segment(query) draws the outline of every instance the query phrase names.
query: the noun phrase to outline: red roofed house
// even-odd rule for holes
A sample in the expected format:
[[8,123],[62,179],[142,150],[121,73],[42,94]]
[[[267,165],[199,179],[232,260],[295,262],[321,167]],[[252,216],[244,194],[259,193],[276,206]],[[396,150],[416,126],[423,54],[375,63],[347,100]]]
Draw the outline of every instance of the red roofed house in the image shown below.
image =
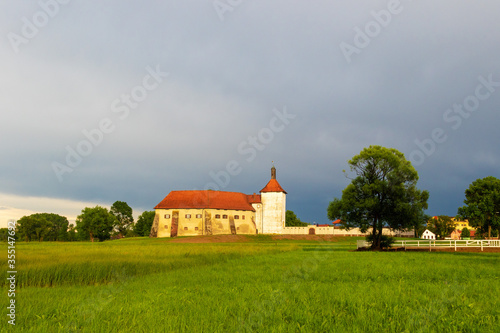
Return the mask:
[[261,190],[259,195],[255,194],[249,195],[237,192],[230,192],[207,190],[179,191],[171,191],[155,208],[156,213],[151,232],[151,237],[169,237],[193,235],[238,234],[255,234],[259,233],[274,234],[281,234],[285,225],[286,201],[286,193],[276,179],[276,170],[274,165],[271,170],[271,179],[265,187]]
[[[456,229],[451,233],[450,238],[453,240],[457,240],[462,239],[461,234],[462,234],[462,230]],[[470,235],[469,237],[465,237],[468,238],[474,238],[475,236],[475,231],[474,229],[470,229],[469,231]]]

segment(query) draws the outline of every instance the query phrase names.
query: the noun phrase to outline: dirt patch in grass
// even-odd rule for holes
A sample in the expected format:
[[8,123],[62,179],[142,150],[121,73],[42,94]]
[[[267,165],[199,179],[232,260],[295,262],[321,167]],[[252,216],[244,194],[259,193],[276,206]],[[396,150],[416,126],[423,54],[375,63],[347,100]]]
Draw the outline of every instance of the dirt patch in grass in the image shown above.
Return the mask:
[[168,241],[170,242],[175,243],[219,243],[242,242],[249,242],[251,239],[244,235],[213,235],[211,236],[197,236],[178,238],[174,238]]
[[[213,235],[209,236],[194,236],[175,238],[169,239],[168,242],[177,243],[220,243],[243,242],[249,242],[257,240],[259,236],[247,235]],[[336,242],[342,239],[346,238],[341,236],[325,235],[269,235],[268,240],[274,241],[285,240],[298,240],[313,241],[332,242]]]
[[346,239],[347,238],[342,236],[324,235],[272,235],[271,239],[274,240],[300,240],[315,241],[319,241],[336,242],[342,239]]

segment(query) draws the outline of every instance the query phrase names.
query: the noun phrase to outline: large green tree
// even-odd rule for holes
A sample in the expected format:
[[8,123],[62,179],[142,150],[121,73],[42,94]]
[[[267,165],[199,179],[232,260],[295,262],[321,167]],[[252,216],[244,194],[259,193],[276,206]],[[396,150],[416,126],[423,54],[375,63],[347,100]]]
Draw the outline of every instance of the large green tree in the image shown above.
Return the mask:
[[500,230],[500,180],[492,176],[490,176],[480,179],[478,179],[471,183],[469,187],[465,192],[465,206],[458,208],[458,217],[469,221],[470,225],[481,230],[481,233],[488,233],[488,238],[492,237],[491,236],[492,229],[496,230]]
[[395,149],[378,146],[371,146],[362,150],[359,155],[354,156],[348,163],[351,170],[355,175],[350,184],[343,190],[341,199],[335,198],[328,206],[328,219],[333,220],[340,219],[343,226],[347,229],[358,227],[364,232],[371,228],[372,248],[381,248],[382,228],[386,226],[399,230],[408,228],[422,217],[424,209],[427,209],[428,192],[416,189],[418,174],[409,161],[406,160],[403,154]]
[[293,211],[289,210],[286,211],[285,219],[285,223],[286,227],[299,226],[307,226],[308,224],[309,223],[302,222],[296,215]]
[[134,221],[132,213],[132,208],[125,202],[121,201],[117,201],[113,203],[110,209],[111,214],[116,217],[115,225],[116,231],[123,237],[126,233],[130,226],[132,226]]
[[67,232],[69,223],[66,217],[51,213],[38,213],[21,217],[17,222],[17,228],[20,238],[29,241],[33,240],[42,241],[46,240],[51,241],[65,241],[67,237]]
[[429,230],[433,232],[435,235],[441,239],[443,239],[451,234],[455,229],[455,222],[453,222],[452,218],[444,215],[436,216],[429,219],[427,225]]
[[137,221],[135,225],[134,226],[134,232],[139,236],[149,236],[151,229],[155,216],[155,211],[145,211],[139,216]]
[[116,219],[107,209],[100,206],[92,208],[87,207],[82,210],[82,214],[79,215],[76,220],[76,228],[81,239],[89,239],[93,242],[96,237],[101,242],[110,238],[114,226],[116,222]]

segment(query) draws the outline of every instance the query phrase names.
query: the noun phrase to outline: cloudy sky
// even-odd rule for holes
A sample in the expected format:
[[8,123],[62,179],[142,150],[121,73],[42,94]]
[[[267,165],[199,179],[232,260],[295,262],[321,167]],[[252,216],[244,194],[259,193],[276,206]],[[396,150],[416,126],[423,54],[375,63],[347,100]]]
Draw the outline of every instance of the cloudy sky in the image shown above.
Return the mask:
[[444,0],[336,1],[244,0],[150,1],[117,1],[42,0],[38,1],[5,1],[0,4],[0,115],[0,226],[31,212],[53,212],[73,220],[85,206],[110,206],[115,200],[126,201],[137,215],[152,208],[172,190],[202,189],[216,186],[223,190],[257,194],[269,180],[273,160],[282,186],[288,193],[287,204],[303,221],[325,223],[327,204],[349,184],[341,170],[348,169],[347,160],[372,144],[399,149],[415,165],[420,177],[418,188],[430,190],[428,215],[455,215],[464,198],[464,191],[473,180],[489,176],[500,177],[500,42],[500,4],[497,0],[469,1]]

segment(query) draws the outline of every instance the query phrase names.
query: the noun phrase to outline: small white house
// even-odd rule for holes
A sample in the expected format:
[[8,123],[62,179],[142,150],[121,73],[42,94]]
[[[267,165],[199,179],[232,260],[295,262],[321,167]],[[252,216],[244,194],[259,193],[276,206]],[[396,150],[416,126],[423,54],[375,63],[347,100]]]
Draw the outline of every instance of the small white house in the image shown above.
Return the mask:
[[435,234],[430,231],[427,228],[422,234],[420,238],[423,239],[428,239],[435,240],[436,238]]

